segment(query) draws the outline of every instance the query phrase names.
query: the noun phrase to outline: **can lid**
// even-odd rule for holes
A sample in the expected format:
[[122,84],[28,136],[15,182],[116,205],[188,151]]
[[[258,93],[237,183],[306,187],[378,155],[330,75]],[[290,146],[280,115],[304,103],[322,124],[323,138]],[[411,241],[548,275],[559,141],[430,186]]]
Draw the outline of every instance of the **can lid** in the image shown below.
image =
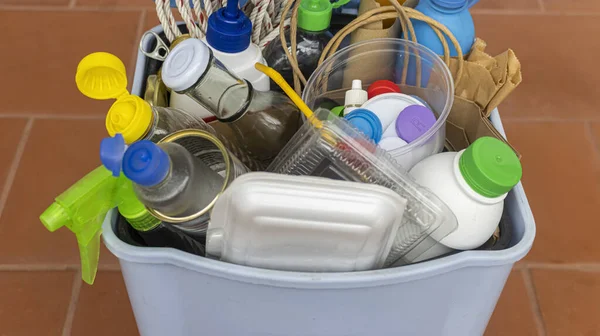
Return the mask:
[[238,0],[228,0],[225,8],[221,8],[212,14],[208,19],[206,35],[206,40],[209,45],[215,49],[227,53],[236,53],[241,52],[247,49],[251,43],[252,27],[252,23],[244,13],[238,6]]
[[381,140],[382,134],[382,125],[379,119],[372,111],[365,109],[358,109],[354,110],[344,117],[353,127],[357,129],[374,142],[377,143]]
[[84,57],[78,64],[75,81],[80,92],[86,96],[98,100],[115,99],[127,93],[127,77],[124,63],[116,56],[112,54],[104,52],[95,52]]
[[134,95],[128,95],[118,99],[111,107],[107,114],[105,124],[109,135],[114,136],[118,133],[122,134],[125,142],[130,144],[144,137],[148,131],[152,124],[153,118],[153,112],[151,106],[141,98]]
[[138,185],[147,186],[153,186],[158,184],[165,179],[169,172],[171,164],[168,154],[159,146],[148,140],[143,140],[133,143],[127,150],[123,158],[123,171],[124,175]]
[[461,155],[459,162],[459,168],[462,175],[466,182],[474,191],[483,196],[491,198],[498,197],[510,191],[520,180],[522,176],[522,167],[517,156],[511,148],[500,140],[490,137],[481,137],[471,144]]
[[423,106],[417,105],[410,105],[400,112],[396,120],[395,126],[397,135],[408,143],[410,143],[420,137],[430,129],[436,122],[436,118],[432,111]]
[[207,45],[198,39],[190,38],[183,41],[170,51],[162,66],[162,79],[164,84],[168,87],[177,92],[181,92],[186,90],[193,86],[206,71],[208,67],[211,56],[211,52]]
[[401,93],[399,86],[393,82],[388,80],[377,80],[370,85],[367,90],[368,96],[368,100],[378,95],[386,93]]
[[118,177],[120,174],[122,166],[123,156],[127,148],[122,134],[118,133],[113,137],[107,137],[102,139],[100,147],[100,158],[102,163],[107,169],[111,171],[113,176]]

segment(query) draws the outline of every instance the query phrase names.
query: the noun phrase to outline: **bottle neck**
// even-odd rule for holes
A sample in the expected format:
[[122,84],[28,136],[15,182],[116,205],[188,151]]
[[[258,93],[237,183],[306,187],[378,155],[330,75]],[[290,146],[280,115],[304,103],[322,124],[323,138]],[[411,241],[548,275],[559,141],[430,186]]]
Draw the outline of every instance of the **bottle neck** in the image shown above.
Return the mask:
[[228,122],[236,120],[243,115],[250,103],[253,90],[249,82],[234,75],[218,60],[214,56],[211,51],[209,63],[207,69],[197,82],[189,89],[185,93],[208,110],[221,121]]
[[462,149],[454,158],[453,167],[453,172],[458,185],[463,192],[472,199],[478,202],[483,204],[490,205],[498,203],[503,201],[506,197],[507,193],[501,195],[497,197],[492,198],[484,196],[478,193],[469,186],[462,174],[460,170],[459,165],[460,158],[464,152]]

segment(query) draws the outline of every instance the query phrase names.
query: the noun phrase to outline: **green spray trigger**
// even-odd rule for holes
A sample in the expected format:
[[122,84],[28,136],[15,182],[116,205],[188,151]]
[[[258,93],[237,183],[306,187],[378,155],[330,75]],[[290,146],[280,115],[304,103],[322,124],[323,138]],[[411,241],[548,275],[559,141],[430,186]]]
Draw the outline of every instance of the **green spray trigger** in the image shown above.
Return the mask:
[[104,219],[109,210],[117,206],[116,195],[116,188],[122,176],[118,178],[112,176],[112,172],[101,166],[85,176],[56,198],[54,203],[41,214],[40,219],[44,225],[52,233],[64,225],[74,233],[77,239],[80,253],[82,277],[86,283],[93,284],[97,270],[99,257],[101,228]]
[[344,5],[345,5],[351,1],[349,0],[339,0],[335,2],[332,5],[333,8],[338,8]]

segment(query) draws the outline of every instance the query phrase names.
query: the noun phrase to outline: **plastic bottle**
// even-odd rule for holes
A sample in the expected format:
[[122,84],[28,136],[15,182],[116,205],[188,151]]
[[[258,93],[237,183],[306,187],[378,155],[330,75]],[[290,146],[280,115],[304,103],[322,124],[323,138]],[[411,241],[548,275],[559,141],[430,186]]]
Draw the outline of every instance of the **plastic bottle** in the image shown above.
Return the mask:
[[177,45],[169,54],[163,65],[162,72],[162,79],[165,84],[176,92],[185,93],[214,114],[218,120],[229,126],[238,145],[251,157],[268,164],[278,153],[299,128],[301,122],[300,113],[297,107],[283,94],[271,91],[267,92],[256,91],[248,81],[241,79],[234,75],[219,61],[215,58],[211,50],[202,41],[195,39],[188,39]]
[[[227,1],[227,6],[216,11],[208,19],[205,42],[212,50],[216,58],[220,61],[234,74],[249,81],[255,90],[264,91],[270,91],[270,81],[268,77],[255,69],[254,64],[258,63],[267,64],[259,47],[251,42],[252,24],[243,11],[239,9],[237,0]],[[212,117],[211,113],[193,102],[190,97],[173,92],[171,96],[170,106],[180,108],[191,113],[197,114],[202,118]]]
[[[297,57],[299,69],[307,80],[318,66],[318,60],[323,52],[324,48],[333,36],[328,29],[330,25],[333,8],[337,8],[347,3],[350,0],[341,0],[333,4],[326,0],[302,0],[298,10],[297,21],[297,33],[296,37],[297,45]],[[283,49],[279,38],[275,38],[262,52],[268,65],[280,73],[289,84],[293,86],[293,71],[286,54]],[[288,28],[285,33],[288,44],[286,47],[291,52],[290,29]],[[273,83],[271,85],[272,89],[278,89],[278,86]]]
[[146,140],[142,140],[131,145],[127,150],[123,158],[123,174],[134,183],[133,187],[136,195],[143,204],[152,209],[168,216],[187,216],[192,215],[208,207],[221,191],[223,184],[223,177],[209,167],[200,160],[192,155],[183,147],[176,143],[163,143],[158,145]]
[[477,248],[486,242],[492,235],[497,227],[502,215],[504,200],[507,194],[519,181],[522,175],[522,168],[518,158],[509,146],[494,138],[488,137],[483,137],[478,139],[466,149],[459,152],[450,152],[433,155],[416,164],[410,171],[410,175],[422,186],[430,190],[449,206],[458,221],[458,228],[438,241],[451,249],[464,250]]
[[124,179],[118,188],[117,195],[119,205],[118,209],[120,213],[133,228],[137,231],[144,241],[150,247],[169,247],[174,248],[197,255],[204,256],[205,252],[203,245],[180,230],[175,228],[169,224],[165,224],[151,215],[144,205],[139,200],[134,192],[133,184],[130,180]]
[[[420,0],[415,9],[444,25],[444,26],[450,30],[458,42],[464,55],[468,54],[470,51],[475,39],[475,30],[473,20],[469,10],[479,0]],[[427,47],[439,55],[443,55],[444,51],[442,43],[431,27],[427,23],[417,20],[412,20],[417,40],[419,43]],[[450,56],[454,57],[458,56],[457,50],[446,35],[446,40],[450,50]]]
[[346,91],[345,95],[344,110],[346,114],[350,113],[354,110],[359,108],[368,100],[368,96],[367,91],[363,90],[362,85],[362,80],[353,80],[352,85],[350,90]]
[[93,284],[97,271],[100,249],[101,226],[108,211],[116,206],[116,188],[118,179],[113,176],[110,171],[100,166],[82,178],[61,194],[55,198],[55,202],[48,207],[40,216],[40,220],[49,231],[53,232],[64,226],[75,234],[78,244],[80,254],[82,279],[89,284]]

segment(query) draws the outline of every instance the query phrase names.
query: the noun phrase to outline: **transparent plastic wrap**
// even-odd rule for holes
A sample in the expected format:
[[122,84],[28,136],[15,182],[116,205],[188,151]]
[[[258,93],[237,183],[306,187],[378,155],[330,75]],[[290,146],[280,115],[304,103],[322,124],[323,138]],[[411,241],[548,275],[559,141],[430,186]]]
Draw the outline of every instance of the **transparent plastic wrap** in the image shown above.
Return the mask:
[[342,119],[335,117],[328,110],[318,109],[313,118],[320,119],[322,127],[316,128],[310,123],[306,123],[291,140],[269,167],[268,171],[282,174],[318,176],[335,179],[376,184],[389,188],[408,200],[406,211],[385,264],[387,266],[401,259],[407,264],[431,247],[426,244],[419,244],[418,251],[414,247],[429,235],[438,241],[456,229],[457,225],[454,215],[446,205],[428,190],[419,186],[385,151],[379,148]]

